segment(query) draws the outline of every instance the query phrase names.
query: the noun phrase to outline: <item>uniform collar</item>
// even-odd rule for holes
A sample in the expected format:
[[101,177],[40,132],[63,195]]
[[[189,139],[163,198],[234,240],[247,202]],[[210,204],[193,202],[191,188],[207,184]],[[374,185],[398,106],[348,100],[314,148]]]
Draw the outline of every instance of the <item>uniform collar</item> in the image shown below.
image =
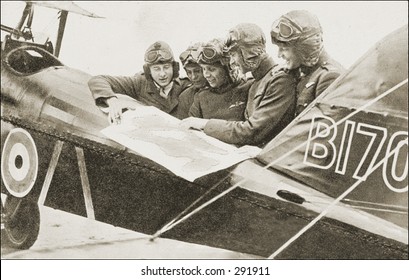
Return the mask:
[[176,78],[172,80],[173,83],[179,85],[181,85],[182,82],[181,81],[179,78]]
[[228,82],[221,87],[217,88],[213,88],[209,86],[210,90],[211,91],[215,93],[223,93],[228,91],[233,87],[233,83],[229,82]]
[[171,91],[174,82],[172,80],[169,84],[164,87],[159,86],[155,81],[154,83],[155,85],[160,92],[161,88],[167,97],[168,96],[170,91]]
[[300,75],[301,77],[306,76],[313,72],[320,67],[325,65],[330,58],[329,59],[328,53],[324,50],[323,50],[319,57],[318,61],[315,65],[310,67],[304,66],[300,66],[299,69]]
[[263,60],[262,60],[258,68],[251,72],[255,80],[259,80],[261,79],[274,67],[275,63],[271,57],[267,57]]
[[[150,80],[148,84],[149,84],[149,86],[148,93],[152,94],[159,93],[161,87],[154,81],[152,80]],[[179,86],[181,83],[179,79],[177,78],[175,79],[173,79],[171,83],[166,86],[165,89],[169,87],[169,91],[167,93],[169,93],[171,89],[172,89],[174,85],[177,86]],[[166,93],[166,91],[164,92]]]

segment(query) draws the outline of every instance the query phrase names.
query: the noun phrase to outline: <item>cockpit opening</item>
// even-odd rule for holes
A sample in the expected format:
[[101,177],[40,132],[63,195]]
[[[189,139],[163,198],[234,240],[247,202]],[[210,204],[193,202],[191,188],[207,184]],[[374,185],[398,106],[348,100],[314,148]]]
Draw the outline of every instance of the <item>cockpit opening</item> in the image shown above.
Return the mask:
[[[21,42],[21,45],[17,47],[9,49],[3,43],[2,50],[2,59],[5,63],[9,67],[20,74],[26,75],[35,73],[50,67],[57,66],[63,66],[63,64],[53,55],[48,51],[52,46],[39,45],[33,43]],[[5,44],[12,42],[14,43],[17,41],[9,41]]]

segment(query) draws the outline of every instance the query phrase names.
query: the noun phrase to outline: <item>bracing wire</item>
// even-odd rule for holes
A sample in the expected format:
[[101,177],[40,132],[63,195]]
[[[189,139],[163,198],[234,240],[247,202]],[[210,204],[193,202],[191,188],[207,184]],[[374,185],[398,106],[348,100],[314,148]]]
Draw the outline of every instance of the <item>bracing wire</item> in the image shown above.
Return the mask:
[[356,188],[363,182],[365,178],[371,174],[380,166],[391,156],[398,152],[403,145],[402,141],[392,152],[388,154],[371,169],[367,171],[366,176],[365,176],[357,181],[343,193],[338,197],[327,207],[315,218],[290,239],[279,248],[271,255],[267,259],[273,259],[290,245],[314,225],[323,217],[337,204]]
[[[154,234],[155,238],[174,227],[217,200],[230,192],[236,188],[241,184],[249,180],[245,178],[240,181],[203,204],[199,206],[189,213],[182,217],[178,219],[174,219]],[[388,90],[384,92],[355,110],[343,118],[327,128],[328,130],[334,127],[339,125],[349,119],[353,116],[360,112],[396,90],[402,86],[408,83],[408,79],[405,79]],[[311,223],[314,222],[314,224],[326,214],[328,208],[332,208],[332,206],[336,204],[354,189],[360,182],[364,181],[369,174],[367,171],[367,175],[362,178],[358,181],[340,196],[317,216],[318,219],[314,219]],[[263,167],[260,171],[265,170],[274,165],[302,147],[307,144],[307,140],[287,152]],[[200,197],[193,203],[187,207],[190,209],[208,193],[220,184],[225,178],[213,186],[210,190]],[[316,135],[310,139],[310,141],[315,139],[320,135]],[[271,257],[277,256],[274,253]],[[296,239],[291,238],[292,242]],[[187,212],[186,208],[183,212]],[[303,233],[302,232],[297,238]],[[392,154],[390,152],[389,156]],[[380,165],[378,163],[376,166]],[[324,213],[324,215],[320,214]],[[179,217],[182,215],[178,215]]]

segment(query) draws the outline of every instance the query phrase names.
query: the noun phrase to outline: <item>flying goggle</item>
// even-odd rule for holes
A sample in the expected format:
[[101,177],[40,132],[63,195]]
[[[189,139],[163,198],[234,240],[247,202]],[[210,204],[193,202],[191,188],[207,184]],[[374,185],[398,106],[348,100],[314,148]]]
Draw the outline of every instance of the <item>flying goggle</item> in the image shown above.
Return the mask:
[[273,23],[271,33],[271,37],[275,39],[276,40],[286,42],[295,40],[301,37],[303,29],[303,28],[294,22],[290,22],[290,21],[284,18],[282,18],[277,20]]
[[256,46],[265,45],[265,40],[264,35],[258,32],[258,30],[253,29],[253,33],[245,34],[241,33],[237,30],[232,29],[234,30],[230,30],[229,34],[226,39],[224,43],[223,52],[226,53],[233,51],[238,47],[242,46],[245,47],[249,47]]
[[295,22],[288,19],[284,17],[277,20],[273,23],[270,34],[271,34],[271,38],[275,41],[287,42],[296,40],[301,37],[307,37],[321,31],[317,28],[309,28],[305,30]]
[[156,63],[160,61],[164,62],[165,61],[169,61],[173,60],[173,54],[168,51],[164,50],[151,50],[145,54],[145,61],[148,63]]
[[192,50],[187,50],[181,53],[181,55],[179,57],[182,64],[186,64],[184,63],[187,62],[188,59],[194,62],[197,62],[198,57],[200,53],[198,49],[190,49]]
[[205,63],[213,63],[219,60],[221,60],[222,57],[214,47],[206,46],[208,47],[201,47],[201,50],[200,48],[199,53],[197,61],[202,61]]
[[271,37],[279,41],[287,42],[290,41],[298,39],[301,36],[302,32],[302,27],[301,27],[295,23],[290,23],[288,20],[284,19],[279,19],[274,22],[272,27],[271,30]]

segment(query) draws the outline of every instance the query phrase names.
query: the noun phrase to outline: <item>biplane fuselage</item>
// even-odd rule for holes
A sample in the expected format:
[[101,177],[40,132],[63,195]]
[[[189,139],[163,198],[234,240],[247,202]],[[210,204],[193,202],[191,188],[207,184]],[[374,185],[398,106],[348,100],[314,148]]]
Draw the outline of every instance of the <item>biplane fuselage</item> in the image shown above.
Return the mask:
[[[5,40],[14,46],[2,51],[1,88],[2,155],[9,160],[2,164],[2,192],[31,199],[59,209],[148,234],[154,234],[175,217],[183,217],[183,221],[163,232],[161,236],[267,257],[295,259],[408,259],[407,186],[407,155],[407,104],[407,64],[396,62],[392,81],[384,80],[376,84],[380,61],[388,55],[384,41],[340,78],[279,136],[266,146],[258,157],[190,182],[178,177],[160,165],[105,137],[100,131],[108,125],[107,116],[96,105],[87,85],[90,75],[64,65],[59,59],[37,44]],[[377,108],[378,103],[366,110],[365,103],[371,102],[371,95],[364,95],[368,100],[342,100],[356,91],[355,99],[360,97],[359,92],[376,88],[375,98],[400,84],[394,96],[383,99],[387,114]],[[25,145],[9,135],[17,128],[26,131],[32,138],[35,149],[28,147],[26,154],[16,154],[13,147]],[[395,44],[392,50],[407,58],[407,27],[396,32],[387,39]],[[28,187],[17,182],[23,181],[15,171],[27,165]],[[196,207],[209,200],[208,205],[198,210],[184,210],[210,190]],[[360,75],[366,75],[363,84],[355,83]],[[368,68],[367,73],[359,72],[360,64]],[[370,61],[376,56],[379,61]]]

